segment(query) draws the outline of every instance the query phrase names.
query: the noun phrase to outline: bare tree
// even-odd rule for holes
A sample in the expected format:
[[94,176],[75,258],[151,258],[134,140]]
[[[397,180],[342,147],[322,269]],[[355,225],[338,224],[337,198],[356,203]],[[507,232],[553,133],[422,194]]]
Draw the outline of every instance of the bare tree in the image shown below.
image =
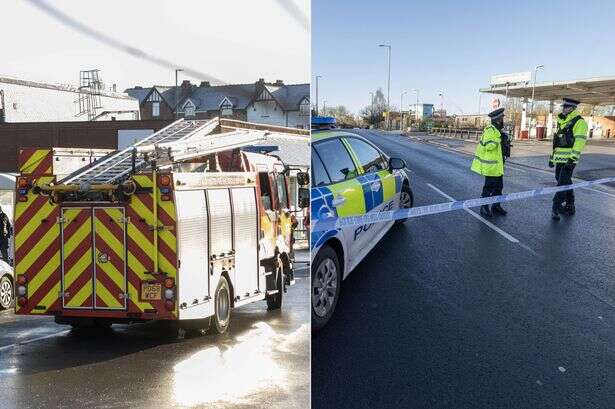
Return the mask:
[[383,92],[382,88],[378,88],[375,92],[372,104],[365,106],[360,112],[360,116],[364,122],[370,125],[378,126],[385,119],[383,114],[387,111],[387,106],[386,99]]

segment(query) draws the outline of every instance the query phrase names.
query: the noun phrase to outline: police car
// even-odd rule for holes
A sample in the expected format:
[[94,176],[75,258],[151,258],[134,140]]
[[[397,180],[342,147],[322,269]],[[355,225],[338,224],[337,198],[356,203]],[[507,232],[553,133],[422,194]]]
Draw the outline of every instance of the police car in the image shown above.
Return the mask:
[[312,275],[312,327],[316,330],[322,328],[332,316],[339,296],[341,283],[383,237],[395,222],[376,223],[337,229],[321,230],[317,228],[318,222],[333,217],[345,217],[412,207],[413,197],[409,179],[404,169],[406,164],[402,159],[390,158],[367,140],[353,133],[331,129],[322,131],[313,130],[311,151],[312,159],[311,218],[314,229],[311,235]]

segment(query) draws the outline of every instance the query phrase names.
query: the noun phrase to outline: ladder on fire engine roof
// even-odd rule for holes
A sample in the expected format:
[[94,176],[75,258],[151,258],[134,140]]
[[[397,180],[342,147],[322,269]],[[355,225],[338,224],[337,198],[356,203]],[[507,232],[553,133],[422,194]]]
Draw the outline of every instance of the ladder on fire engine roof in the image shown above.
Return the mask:
[[166,168],[178,162],[186,161],[214,153],[252,145],[266,139],[269,132],[260,130],[244,129],[239,129],[235,131],[206,136],[201,135],[188,137],[178,141],[170,142],[166,142],[144,145],[136,148],[137,153],[145,153],[149,154],[153,153],[158,161],[158,168]]
[[[218,125],[218,118],[210,120],[188,120],[180,119],[163,128],[151,135],[120,151],[114,153],[96,163],[92,166],[80,169],[62,180],[58,183],[65,184],[79,184],[84,183],[95,184],[112,183],[119,182],[133,171],[133,150],[137,147],[144,144],[151,144],[155,143],[177,141],[196,134],[210,134]],[[135,169],[139,169],[146,164],[144,158],[137,158],[135,165]]]
[[265,139],[268,132],[247,129],[243,129],[208,137],[219,125],[219,119],[215,118],[211,120],[187,120],[181,119],[173,123],[153,134],[120,151],[111,154],[92,166],[80,169],[57,183],[60,184],[111,184],[120,183],[128,177],[135,170],[141,169],[147,165],[147,160],[142,155],[137,157],[136,153],[157,153],[164,152],[170,162],[185,160],[224,150],[245,146],[256,142]]

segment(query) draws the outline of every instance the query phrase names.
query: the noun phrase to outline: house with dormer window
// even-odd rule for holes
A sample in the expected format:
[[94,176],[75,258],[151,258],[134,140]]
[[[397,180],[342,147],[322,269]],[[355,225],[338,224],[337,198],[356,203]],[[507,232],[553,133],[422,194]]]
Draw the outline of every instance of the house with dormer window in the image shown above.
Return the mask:
[[180,117],[202,119],[221,117],[253,122],[306,129],[309,129],[310,115],[309,84],[295,84],[287,85],[280,81],[268,83],[261,79],[255,83],[212,86],[207,80],[197,85],[185,80],[178,87],[156,86],[150,88],[136,87],[128,89],[124,92],[139,100],[142,119],[159,119],[170,120]]

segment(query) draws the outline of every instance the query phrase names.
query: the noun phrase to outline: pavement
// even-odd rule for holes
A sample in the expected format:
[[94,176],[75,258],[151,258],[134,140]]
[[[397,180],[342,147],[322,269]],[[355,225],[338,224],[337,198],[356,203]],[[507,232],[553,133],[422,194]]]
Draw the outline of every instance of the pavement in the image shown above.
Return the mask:
[[[604,186],[577,191],[577,215],[555,222],[550,219],[551,197],[544,196],[504,204],[510,214],[487,221],[471,210],[421,217],[394,227],[342,284],[341,296],[332,320],[312,338],[312,400],[314,408],[615,408],[615,188]],[[469,170],[471,158],[463,149],[435,144],[429,141],[370,130],[354,130],[380,146],[388,154],[406,160],[417,206],[479,197],[483,179]],[[507,166],[504,193],[555,185],[552,171],[510,161]],[[580,170],[591,161],[591,168],[612,168],[614,155],[588,151],[582,155]],[[548,155],[539,151],[533,160],[546,164]]]
[[[585,147],[582,160],[575,171],[576,178],[590,180],[615,175],[615,161],[611,160],[615,157],[615,140],[590,140]],[[548,166],[548,158],[552,150],[552,141],[535,141],[513,140],[509,163],[540,169],[551,172],[552,171]],[[455,150],[473,156],[478,142],[472,139],[466,140],[422,133],[423,134],[413,134],[411,138],[418,141],[430,143]]]
[[162,323],[127,325],[114,325],[110,331],[92,333],[71,330],[67,327],[55,325],[52,318],[15,316],[9,311],[0,312],[0,408],[212,408],[252,408],[257,407],[302,409],[309,406],[310,325],[308,269],[304,267],[296,270],[296,284],[288,289],[281,311],[268,312],[264,300],[233,310],[229,331],[222,336],[187,335],[183,339]]

